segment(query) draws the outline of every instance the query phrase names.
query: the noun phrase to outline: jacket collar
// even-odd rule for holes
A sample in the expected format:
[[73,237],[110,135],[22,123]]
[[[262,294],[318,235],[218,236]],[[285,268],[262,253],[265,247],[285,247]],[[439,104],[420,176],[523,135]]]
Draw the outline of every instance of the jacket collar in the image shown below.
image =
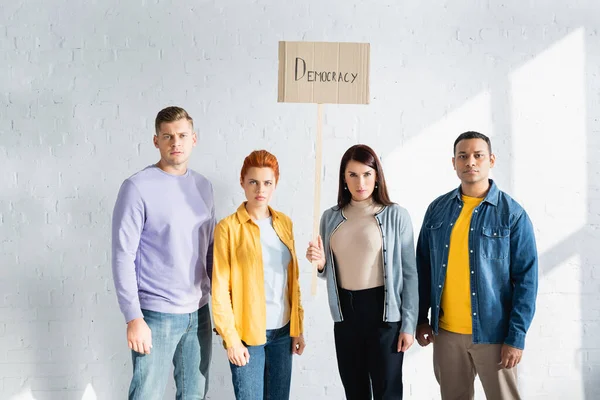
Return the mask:
[[[340,207],[335,206],[339,212],[341,216],[344,220],[347,220],[347,217],[345,216],[343,208],[338,208]],[[389,206],[382,206],[380,210],[375,213],[374,216],[378,216],[385,211],[388,207]]]
[[[247,202],[243,202],[238,208],[236,212],[236,215],[240,224],[243,224],[248,222],[252,220],[248,212],[247,211],[245,206]],[[268,208],[272,217],[274,221],[278,219],[279,217],[278,212],[269,206],[268,207]]]
[[[490,186],[489,190],[486,196],[483,201],[495,206],[498,204],[499,190],[495,183],[492,179],[488,179]],[[462,195],[461,188],[460,186],[454,190],[451,197],[455,197],[458,201],[462,203]]]

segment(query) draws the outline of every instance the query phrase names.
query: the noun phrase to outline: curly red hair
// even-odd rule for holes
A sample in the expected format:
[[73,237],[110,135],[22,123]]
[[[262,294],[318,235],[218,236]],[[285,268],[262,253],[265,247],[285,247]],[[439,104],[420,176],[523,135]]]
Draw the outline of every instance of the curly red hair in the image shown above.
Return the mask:
[[279,179],[279,165],[276,157],[272,154],[265,150],[255,150],[246,157],[242,167],[240,176],[242,181],[250,168],[254,167],[261,168],[271,168],[274,172],[276,183]]

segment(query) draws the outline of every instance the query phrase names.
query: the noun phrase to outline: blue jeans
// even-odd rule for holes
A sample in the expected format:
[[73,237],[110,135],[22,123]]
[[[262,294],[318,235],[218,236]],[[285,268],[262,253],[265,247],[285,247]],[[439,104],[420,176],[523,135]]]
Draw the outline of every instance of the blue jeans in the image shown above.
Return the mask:
[[266,330],[267,339],[265,345],[247,346],[250,356],[249,363],[244,366],[240,367],[230,363],[235,394],[237,400],[284,400],[289,399],[291,381],[292,359],[290,328],[289,323],[280,329]]
[[129,391],[129,400],[159,400],[163,399],[168,377],[171,360],[174,366],[174,378],[176,385],[176,400],[199,400],[204,399],[208,389],[208,373],[212,351],[210,314],[208,304],[197,311],[189,314],[170,314],[146,310],[142,310],[145,320],[152,332],[152,348],[150,354],[145,355],[132,351],[133,375]]

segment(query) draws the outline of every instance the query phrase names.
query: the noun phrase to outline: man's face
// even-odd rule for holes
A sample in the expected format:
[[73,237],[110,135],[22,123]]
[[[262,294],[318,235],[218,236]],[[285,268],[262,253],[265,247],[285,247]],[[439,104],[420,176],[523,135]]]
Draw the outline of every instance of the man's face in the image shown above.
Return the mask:
[[453,165],[457,175],[463,184],[472,185],[483,181],[487,181],[489,176],[489,170],[495,165],[495,156],[489,152],[488,144],[482,139],[464,139],[457,143],[455,150],[455,155],[452,159]]
[[161,161],[167,166],[178,167],[186,164],[190,156],[192,149],[196,144],[197,138],[193,130],[191,123],[185,119],[181,119],[173,122],[165,122],[161,123],[158,134],[154,136],[154,146],[159,149],[161,156]]

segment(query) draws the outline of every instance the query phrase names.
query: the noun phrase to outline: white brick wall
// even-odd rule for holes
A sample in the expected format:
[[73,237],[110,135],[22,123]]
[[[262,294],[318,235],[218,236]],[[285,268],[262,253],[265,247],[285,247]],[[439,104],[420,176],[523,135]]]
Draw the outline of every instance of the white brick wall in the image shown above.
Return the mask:
[[[124,399],[131,372],[124,325],[115,298],[109,263],[110,216],[119,185],[129,175],[158,159],[151,142],[153,119],[159,108],[173,104],[184,106],[194,117],[201,137],[190,165],[214,181],[220,218],[232,212],[243,197],[237,181],[242,158],[253,149],[267,148],[280,158],[282,177],[274,205],[294,218],[299,254],[311,233],[313,158],[316,106],[276,103],[277,44],[278,40],[368,41],[372,45],[371,105],[367,106],[325,106],[323,209],[334,202],[337,169],[342,151],[359,141],[372,145],[382,156],[394,199],[408,208],[418,229],[427,204],[436,196],[458,184],[450,165],[452,140],[463,130],[474,129],[490,134],[499,160],[494,174],[500,186],[524,204],[536,226],[541,257],[538,311],[529,335],[521,371],[524,399],[600,399],[600,224],[600,42],[600,3],[592,1],[453,1],[242,1],[42,1],[3,0],[0,5],[0,266],[0,399]],[[333,346],[332,329],[322,282],[317,297],[310,297],[311,266],[301,262],[308,347],[304,356],[294,359],[293,399],[342,399]],[[431,365],[431,349],[414,348],[407,353],[405,364],[405,397],[415,399],[439,399]],[[224,353],[215,337],[210,399],[232,399],[230,376]],[[172,383],[165,398],[173,398]]]

